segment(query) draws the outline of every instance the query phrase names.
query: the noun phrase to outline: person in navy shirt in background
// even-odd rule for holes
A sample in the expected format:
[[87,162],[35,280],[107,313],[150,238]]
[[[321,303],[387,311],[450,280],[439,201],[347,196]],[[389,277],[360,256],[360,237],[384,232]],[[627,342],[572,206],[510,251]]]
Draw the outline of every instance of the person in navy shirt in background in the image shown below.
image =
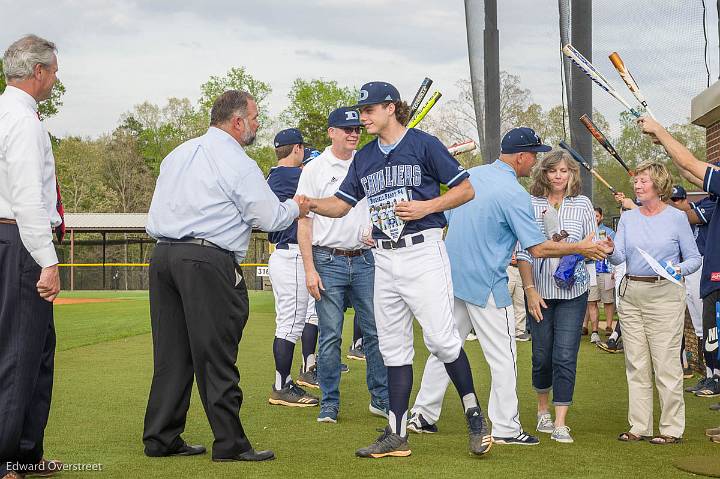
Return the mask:
[[[297,240],[297,219],[286,230],[268,233],[268,241],[276,245],[269,259],[269,273],[275,298],[276,322],[276,330],[273,345],[273,354],[275,361],[275,379],[269,400],[270,404],[294,407],[310,407],[319,405],[319,399],[307,393],[292,380],[290,371],[296,342],[301,338],[305,322],[309,295],[305,285],[305,277],[302,259]],[[294,128],[281,130],[274,138],[275,153],[279,164],[271,169],[267,180],[270,187],[280,201],[291,199],[295,196],[302,170],[300,166],[304,159],[303,137],[300,131]]]
[[[475,454],[483,454],[489,451],[492,441],[475,393],[470,366],[453,319],[453,293],[450,266],[442,236],[446,221],[443,211],[460,206],[475,197],[469,175],[438,139],[417,129],[406,129],[409,110],[394,86],[384,82],[370,82],[361,87],[358,105],[360,118],[368,133],[378,136],[357,153],[346,177],[334,197],[310,200],[312,211],[323,216],[340,217],[348,213],[353,206],[366,197],[371,208],[379,208],[379,214],[371,216],[373,223],[373,237],[376,241],[374,304],[380,350],[388,370],[388,385],[390,405],[389,425],[375,443],[355,451],[361,457],[409,456],[411,452],[407,440],[407,412],[413,377],[413,315],[421,325],[426,346],[445,366],[461,397],[469,429],[470,451]],[[440,195],[441,182],[450,188],[446,194]]]

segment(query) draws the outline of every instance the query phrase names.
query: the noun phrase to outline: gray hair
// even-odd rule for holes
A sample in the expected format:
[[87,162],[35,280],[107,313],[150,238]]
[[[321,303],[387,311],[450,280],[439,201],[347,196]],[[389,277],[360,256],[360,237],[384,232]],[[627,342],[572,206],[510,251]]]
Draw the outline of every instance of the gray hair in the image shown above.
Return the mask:
[[215,126],[226,122],[231,119],[233,115],[237,115],[244,119],[247,115],[248,101],[253,99],[249,92],[237,90],[228,90],[218,97],[214,102],[211,111],[210,125]]
[[53,63],[55,54],[57,49],[54,43],[32,34],[30,34],[21,38],[10,45],[4,54],[3,61],[3,68],[6,81],[29,79],[33,74],[36,65],[40,64],[45,67],[49,66]]

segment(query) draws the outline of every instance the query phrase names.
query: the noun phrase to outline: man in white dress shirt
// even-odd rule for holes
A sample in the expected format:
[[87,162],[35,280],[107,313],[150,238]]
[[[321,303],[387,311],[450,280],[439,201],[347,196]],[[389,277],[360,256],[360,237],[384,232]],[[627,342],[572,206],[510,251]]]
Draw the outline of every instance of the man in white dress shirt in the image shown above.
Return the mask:
[[63,226],[50,139],[39,119],[37,103],[50,97],[58,69],[55,44],[33,35],[27,35],[11,45],[4,54],[3,61],[7,88],[0,98],[0,478],[20,478],[27,472],[46,472],[47,468],[57,466],[43,459],[43,442],[50,409],[53,379],[55,342],[52,302],[60,291],[58,260],[52,241],[53,229]]

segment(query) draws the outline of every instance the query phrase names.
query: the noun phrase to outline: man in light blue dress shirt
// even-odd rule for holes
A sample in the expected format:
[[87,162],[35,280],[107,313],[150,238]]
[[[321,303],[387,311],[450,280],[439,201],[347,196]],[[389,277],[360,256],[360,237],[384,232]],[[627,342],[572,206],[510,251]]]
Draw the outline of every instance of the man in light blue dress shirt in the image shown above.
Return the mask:
[[[537,438],[523,432],[519,417],[516,389],[516,350],[514,316],[508,288],[507,265],[517,242],[537,257],[559,257],[567,254],[578,253],[595,257],[604,257],[601,247],[587,238],[579,243],[571,244],[548,241],[536,225],[529,193],[517,182],[517,177],[528,176],[537,158],[537,153],[550,151],[551,147],[544,145],[532,129],[521,127],[509,131],[502,140],[502,154],[494,163],[469,169],[470,180],[476,193],[475,198],[467,203],[446,213],[448,220],[448,233],[445,239],[450,260],[454,290],[454,318],[462,339],[474,328],[491,371],[492,383],[488,412],[493,428],[492,433],[496,444],[534,445],[539,442]],[[431,354],[426,365],[420,389],[407,428],[414,432],[436,432],[435,422],[439,419],[443,399],[449,380],[442,363]]]
[[150,304],[154,354],[154,374],[145,419],[143,440],[147,456],[185,456],[205,453],[205,447],[187,445],[182,439],[194,376],[209,421],[215,437],[212,454],[213,461],[257,461],[275,458],[272,451],[254,451],[244,431],[239,418],[242,395],[236,363],[239,343],[249,312],[247,289],[239,266],[245,256],[253,227],[269,232],[286,229],[296,218],[308,214],[307,200],[302,196],[281,203],[268,186],[259,167],[242,148],[253,143],[258,126],[256,102],[248,93],[230,90],[219,97],[212,106],[210,127],[205,135],[183,143],[163,160],[148,216],[147,232],[158,240],[150,265]]

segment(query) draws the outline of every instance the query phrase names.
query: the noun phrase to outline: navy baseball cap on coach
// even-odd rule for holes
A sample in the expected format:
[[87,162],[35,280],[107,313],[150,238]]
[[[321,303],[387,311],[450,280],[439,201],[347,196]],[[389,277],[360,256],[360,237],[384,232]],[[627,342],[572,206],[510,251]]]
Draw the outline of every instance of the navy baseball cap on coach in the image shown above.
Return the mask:
[[328,117],[328,127],[349,127],[362,126],[360,120],[358,111],[356,109],[349,107],[340,107],[331,112]]
[[363,106],[389,102],[399,101],[401,99],[398,91],[392,84],[377,81],[364,84],[360,90],[357,103],[353,108],[358,108]]
[[672,188],[672,193],[671,191],[670,199],[686,199],[687,197],[687,193],[684,187],[680,185],[674,185]]
[[287,145],[303,144],[304,142],[301,132],[295,128],[291,128],[280,131],[275,137],[274,140],[274,147],[276,148]]
[[541,139],[534,130],[528,127],[520,127],[512,129],[506,133],[501,142],[501,153],[508,154],[524,152],[549,152],[553,147],[543,144]]

